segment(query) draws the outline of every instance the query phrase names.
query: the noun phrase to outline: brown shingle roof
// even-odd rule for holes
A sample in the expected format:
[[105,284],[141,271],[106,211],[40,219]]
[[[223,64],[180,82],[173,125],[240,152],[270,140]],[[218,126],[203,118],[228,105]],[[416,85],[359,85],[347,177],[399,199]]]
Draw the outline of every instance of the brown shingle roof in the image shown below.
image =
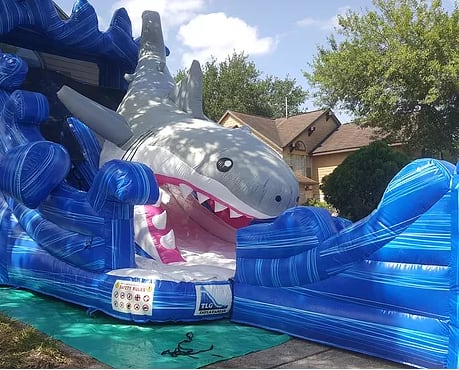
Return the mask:
[[354,150],[367,145],[376,139],[381,137],[376,129],[367,127],[363,128],[353,123],[348,123],[342,125],[320,144],[312,153],[314,155],[318,155],[333,152],[338,152]]
[[233,111],[226,112],[232,115],[237,118],[245,124],[261,134],[272,141],[279,146],[280,141],[276,123],[275,120],[269,118],[241,113]]
[[289,144],[292,140],[300,134],[321,116],[327,112],[327,110],[318,110],[286,118],[272,119],[231,111],[227,112],[241,121],[282,148]]
[[314,185],[318,184],[318,182],[297,172],[295,170],[295,177],[296,177],[298,182],[307,185]]
[[318,110],[290,117],[281,121],[277,124],[281,146],[283,147],[290,143],[293,139],[299,135],[309,126],[314,122],[321,116],[326,113],[326,110]]

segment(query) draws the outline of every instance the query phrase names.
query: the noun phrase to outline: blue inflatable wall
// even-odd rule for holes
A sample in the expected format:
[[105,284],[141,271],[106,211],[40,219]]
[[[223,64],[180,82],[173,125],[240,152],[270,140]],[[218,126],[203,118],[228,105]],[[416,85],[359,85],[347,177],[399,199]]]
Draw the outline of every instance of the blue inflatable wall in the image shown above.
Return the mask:
[[417,367],[458,368],[457,318],[458,314],[458,272],[457,268],[458,228],[458,172],[451,163],[421,158],[406,166],[390,183],[378,208],[366,218],[356,223],[347,225],[324,210],[308,207],[298,207],[287,211],[271,224],[254,225],[238,231],[238,239],[233,321],[264,327],[322,343],[377,356]]
[[139,45],[132,37],[132,28],[130,18],[124,8],[118,9],[114,14],[107,32],[99,32],[97,16],[92,6],[85,0],[77,0],[74,4],[71,16],[68,20],[63,20],[59,17],[51,0],[29,1],[9,1],[0,1],[0,42],[71,58],[96,63],[99,69],[99,82],[101,86],[117,88],[127,88],[127,84],[123,77],[125,73],[132,73],[136,67]]

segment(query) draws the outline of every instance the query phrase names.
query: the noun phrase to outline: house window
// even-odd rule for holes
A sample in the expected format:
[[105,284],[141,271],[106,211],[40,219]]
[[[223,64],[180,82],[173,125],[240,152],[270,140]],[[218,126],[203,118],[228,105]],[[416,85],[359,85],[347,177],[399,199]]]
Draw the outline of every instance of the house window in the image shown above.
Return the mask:
[[290,154],[285,157],[286,164],[287,163],[293,171],[302,175],[306,176],[306,170],[308,161],[308,157],[306,155],[302,154]]
[[306,146],[303,141],[299,140],[295,142],[291,142],[288,146],[290,153],[291,153],[294,151],[299,151],[306,152]]
[[302,151],[306,151],[306,147],[303,141],[299,140],[297,141],[296,142],[294,148],[296,150]]

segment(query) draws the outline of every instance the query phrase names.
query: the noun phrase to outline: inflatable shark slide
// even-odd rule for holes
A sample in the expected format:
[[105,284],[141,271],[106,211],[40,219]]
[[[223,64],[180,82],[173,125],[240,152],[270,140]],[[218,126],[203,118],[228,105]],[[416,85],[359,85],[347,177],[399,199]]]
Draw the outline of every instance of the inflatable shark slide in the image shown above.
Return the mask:
[[[30,71],[26,62],[15,54],[0,53],[0,284],[39,292],[123,319],[136,322],[193,321],[226,318],[419,367],[459,367],[458,356],[458,174],[454,164],[424,157],[407,165],[390,182],[376,210],[357,223],[331,216],[326,209],[296,206],[299,184],[280,156],[245,130],[224,128],[206,118],[202,110],[202,73],[198,62],[194,61],[186,77],[176,85],[169,73],[159,14],[145,10],[140,41],[132,39],[130,21],[124,8],[116,12],[108,32],[99,32],[94,8],[85,0],[76,1],[70,20],[60,21],[50,0],[30,1],[4,0],[0,2],[0,42],[97,63],[100,69],[100,92],[106,86],[124,93],[115,111],[91,99],[76,88],[64,85],[50,93],[21,89]],[[79,155],[66,143],[49,140],[43,129],[52,116],[73,136]],[[56,118],[56,105],[66,116]]]
[[[50,1],[34,2],[3,1],[0,15],[10,15],[3,36],[7,42],[40,50],[45,41],[54,47],[57,54],[97,61],[103,70],[106,57],[123,67],[128,86],[116,112],[84,96],[68,86],[62,86],[53,96],[20,89],[30,70],[24,60],[12,54],[0,54],[0,151],[1,229],[0,284],[30,289],[103,312],[118,318],[137,322],[160,321],[193,321],[229,317],[232,305],[232,280],[234,276],[236,230],[254,221],[274,218],[297,203],[298,185],[294,175],[278,154],[246,131],[226,129],[207,119],[202,112],[202,73],[198,62],[193,62],[187,77],[176,85],[168,70],[159,13],[144,12],[141,40],[135,42],[130,35],[130,23],[125,11],[116,12],[110,29],[105,33],[98,32],[94,9],[85,1],[76,2],[70,20],[60,21]],[[56,119],[55,106],[58,99],[62,109],[68,108],[67,116],[61,118],[74,138],[82,159],[72,160],[69,147],[46,139],[43,128],[51,115]],[[127,42],[137,48],[135,68],[129,68],[130,56],[119,52]],[[23,34],[29,29],[43,33],[39,43],[30,38],[30,45],[25,44]],[[101,81],[108,88],[111,84]]]

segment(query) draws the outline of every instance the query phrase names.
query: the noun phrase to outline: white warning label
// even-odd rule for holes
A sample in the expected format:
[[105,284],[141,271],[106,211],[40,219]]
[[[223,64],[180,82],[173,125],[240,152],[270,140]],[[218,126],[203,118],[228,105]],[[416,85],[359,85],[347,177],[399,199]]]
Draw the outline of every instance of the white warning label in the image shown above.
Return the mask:
[[112,309],[120,312],[141,315],[151,315],[153,308],[153,301],[154,285],[155,284],[120,280],[116,280],[112,290]]

